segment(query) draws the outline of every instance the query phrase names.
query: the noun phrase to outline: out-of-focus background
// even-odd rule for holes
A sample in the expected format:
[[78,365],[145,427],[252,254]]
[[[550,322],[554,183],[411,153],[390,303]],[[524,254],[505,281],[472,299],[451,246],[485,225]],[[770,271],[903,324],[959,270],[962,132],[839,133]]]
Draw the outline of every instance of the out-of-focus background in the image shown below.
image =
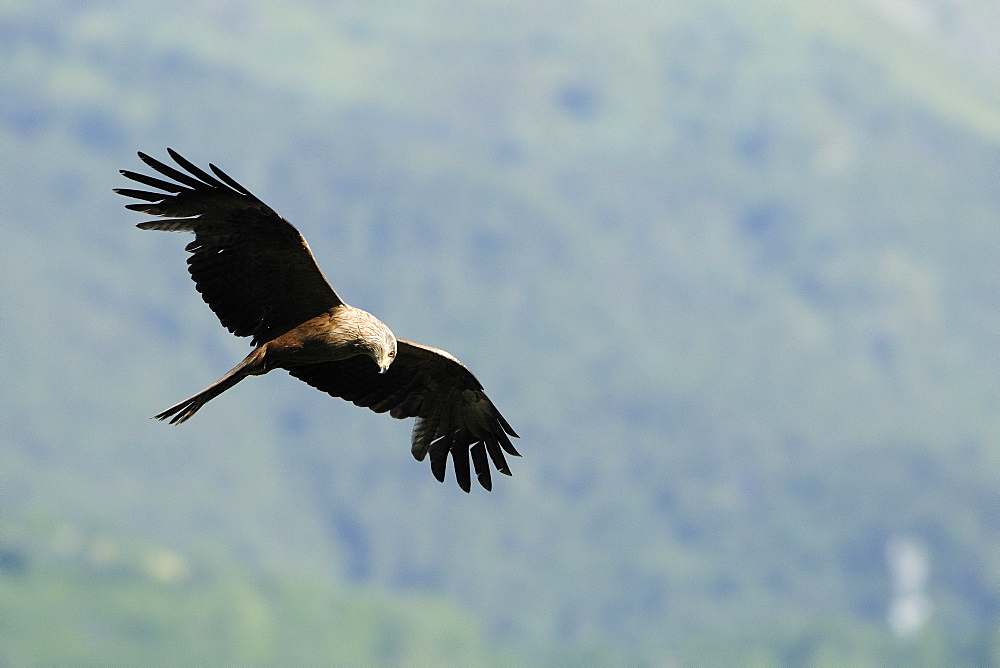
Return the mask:
[[[0,460],[0,663],[260,663],[784,665],[823,664],[1000,664],[1000,5],[991,0],[540,2],[425,0],[405,3],[249,2],[181,3],[0,2]],[[215,162],[299,227],[340,295],[386,320],[398,335],[447,349],[471,366],[521,437],[513,478],[498,477],[493,493],[438,484],[409,454],[409,425],[336,401],[279,372],[246,381],[177,428],[147,418],[219,377],[248,351],[202,303],[185,272],[183,236],[140,232],[112,188],[128,185],[117,169],[142,170],[136,149],[163,158],[169,145],[199,164]]]

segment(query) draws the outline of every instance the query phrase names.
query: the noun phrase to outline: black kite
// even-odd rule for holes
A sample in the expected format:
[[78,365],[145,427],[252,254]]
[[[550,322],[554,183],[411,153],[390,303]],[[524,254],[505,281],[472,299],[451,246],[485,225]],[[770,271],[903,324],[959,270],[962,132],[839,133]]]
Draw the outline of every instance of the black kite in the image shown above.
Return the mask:
[[142,162],[172,181],[124,170],[123,176],[163,192],[116,188],[116,193],[144,201],[126,208],[167,218],[137,224],[140,229],[193,232],[196,239],[187,245],[189,271],[198,291],[226,328],[236,336],[250,337],[254,349],[245,359],[206,389],[154,416],[175,423],[185,422],[206,403],[249,375],[260,375],[278,367],[323,392],[398,418],[416,417],[412,435],[412,453],[419,462],[429,454],[432,473],[443,483],[449,452],[459,487],[470,491],[470,457],[480,484],[489,491],[492,486],[489,461],[500,473],[511,475],[503,453],[519,456],[508,437],[517,435],[482,390],[482,385],[462,363],[445,351],[396,338],[387,326],[370,314],[343,302],[323,275],[302,235],[286,220],[213,164],[210,175],[169,148],[168,153],[187,174],[139,152]]

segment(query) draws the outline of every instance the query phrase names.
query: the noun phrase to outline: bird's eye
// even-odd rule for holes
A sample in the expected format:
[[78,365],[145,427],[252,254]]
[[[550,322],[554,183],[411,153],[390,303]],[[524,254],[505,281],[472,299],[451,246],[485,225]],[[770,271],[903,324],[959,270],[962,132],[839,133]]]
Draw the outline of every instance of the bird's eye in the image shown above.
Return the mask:
[[389,357],[394,357],[396,356],[396,352],[394,351],[390,351],[389,353]]

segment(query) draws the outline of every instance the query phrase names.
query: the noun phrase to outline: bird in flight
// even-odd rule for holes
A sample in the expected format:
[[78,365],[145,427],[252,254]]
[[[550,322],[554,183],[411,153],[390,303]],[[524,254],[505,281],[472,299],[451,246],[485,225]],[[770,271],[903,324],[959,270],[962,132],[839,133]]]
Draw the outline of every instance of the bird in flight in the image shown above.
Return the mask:
[[307,243],[296,228],[215,165],[209,164],[211,175],[169,148],[169,155],[184,172],[139,152],[139,159],[166,179],[121,169],[123,176],[160,192],[123,188],[114,192],[142,201],[125,207],[162,218],[137,224],[140,229],[191,232],[195,239],[186,246],[189,272],[205,302],[228,330],[239,337],[251,337],[252,353],[204,390],[153,417],[179,424],[194,415],[204,404],[247,377],[280,368],[317,389],[395,418],[415,418],[411,441],[412,454],[419,462],[429,455],[432,474],[443,483],[450,454],[457,483],[467,493],[470,489],[470,458],[479,483],[487,490],[492,489],[490,461],[498,472],[511,475],[504,453],[519,457],[509,438],[517,435],[487,396],[477,378],[449,352],[394,337],[393,331],[371,314],[347,304],[337,295],[318,266]]

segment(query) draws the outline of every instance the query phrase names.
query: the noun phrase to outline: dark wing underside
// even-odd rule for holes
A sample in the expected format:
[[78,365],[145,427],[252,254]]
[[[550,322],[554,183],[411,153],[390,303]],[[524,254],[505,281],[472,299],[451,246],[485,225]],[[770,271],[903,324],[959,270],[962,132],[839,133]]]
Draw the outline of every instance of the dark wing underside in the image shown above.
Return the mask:
[[452,459],[457,482],[467,493],[471,488],[470,458],[480,484],[489,491],[492,487],[490,460],[500,473],[511,475],[503,453],[519,456],[508,437],[517,435],[488,398],[480,384],[469,370],[448,353],[403,340],[398,340],[397,356],[385,374],[379,374],[375,363],[367,356],[289,368],[291,375],[320,390],[380,413],[388,411],[393,418],[416,417],[412,435],[412,453],[419,462],[429,453],[432,472],[443,483],[449,452]]
[[137,154],[144,163],[170,180],[122,170],[123,175],[144,185],[164,192],[116,188],[117,193],[143,201],[126,208],[172,219],[144,222],[137,226],[143,229],[193,232],[196,238],[185,249],[192,253],[188,260],[189,270],[197,289],[224,326],[236,336],[253,336],[253,345],[269,340],[342,303],[318,267],[305,240],[294,227],[225,173],[210,163],[211,174],[200,169],[169,148],[168,153],[187,173],[164,164],[142,153]]

